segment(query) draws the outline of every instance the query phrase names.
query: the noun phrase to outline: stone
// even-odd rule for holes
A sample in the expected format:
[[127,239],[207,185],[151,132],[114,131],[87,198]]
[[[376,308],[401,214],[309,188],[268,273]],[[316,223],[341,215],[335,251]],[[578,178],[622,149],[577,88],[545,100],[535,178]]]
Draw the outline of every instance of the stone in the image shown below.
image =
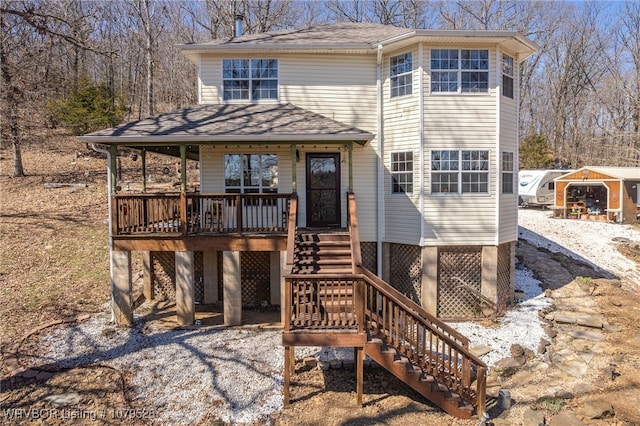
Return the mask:
[[491,419],[490,422],[492,424],[495,426],[512,426],[512,424],[513,424],[511,420],[502,418],[494,418],[496,419]]
[[500,376],[511,376],[519,369],[521,365],[515,358],[511,357],[507,357],[497,361],[494,365],[497,371]]
[[575,385],[573,389],[574,393],[579,395],[586,394],[593,392],[594,389],[592,385],[585,383],[580,383],[576,385]]
[[554,393],[555,398],[564,399],[568,400],[569,399],[573,399],[574,397],[573,393],[569,392],[571,391],[564,390],[560,390]]
[[610,416],[614,415],[614,410],[612,406],[609,402],[601,400],[588,400],[585,401],[581,411],[584,416],[590,419],[599,419]]
[[490,346],[486,345],[480,345],[469,349],[471,353],[478,357],[485,355],[493,350]]
[[524,351],[524,356],[529,360],[531,360],[535,358],[535,353],[530,349],[529,348],[525,348]]
[[79,403],[80,399],[80,394],[73,392],[67,393],[54,395],[50,395],[44,398],[47,401],[56,406],[61,407],[75,405]]
[[520,386],[529,382],[533,380],[536,376],[537,375],[533,372],[529,371],[519,371],[517,372],[511,376],[511,384],[515,386]]
[[303,364],[307,367],[312,369],[317,367],[318,361],[316,358],[311,356],[312,357],[307,357],[303,358]]
[[603,327],[603,321],[599,318],[592,316],[586,316],[584,317],[578,317],[576,320],[576,324],[582,326],[600,329],[604,328]]
[[604,336],[600,333],[590,331],[580,330],[578,331],[569,331],[568,334],[575,339],[584,339],[594,341],[600,341],[604,340]]
[[331,367],[331,363],[327,361],[318,361],[318,365],[317,363],[319,369],[325,371],[329,370]]
[[512,344],[510,348],[511,355],[515,358],[519,357],[524,355],[524,348],[519,344]]
[[576,318],[566,315],[565,315],[558,314],[554,315],[553,319],[556,323],[565,324],[576,324]]
[[572,413],[567,411],[564,411],[552,417],[549,423],[549,426],[583,426],[586,424],[581,421]]
[[611,332],[620,332],[622,329],[619,327],[615,325],[611,324],[607,324],[603,326],[605,330]]
[[547,352],[547,348],[551,343],[547,339],[541,338],[540,342],[537,349],[538,354],[543,354]]
[[536,410],[530,409],[532,408],[528,408],[524,411],[523,415],[522,426],[545,426],[545,419],[544,414]]

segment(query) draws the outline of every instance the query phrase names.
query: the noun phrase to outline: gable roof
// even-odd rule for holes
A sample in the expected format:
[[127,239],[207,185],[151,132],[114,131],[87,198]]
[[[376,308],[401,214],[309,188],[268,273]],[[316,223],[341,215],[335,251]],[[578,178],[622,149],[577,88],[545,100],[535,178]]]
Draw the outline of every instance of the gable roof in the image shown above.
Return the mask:
[[566,180],[571,180],[582,179],[583,175],[583,171],[591,171],[614,179],[618,179],[624,181],[640,181],[640,167],[614,167],[586,166],[561,176],[556,179],[561,181]]
[[83,142],[127,145],[131,143],[139,144],[170,143],[176,144],[181,142],[202,143],[231,142],[262,142],[271,141],[294,142],[319,141],[324,142],[340,142],[351,141],[364,144],[375,136],[371,133],[290,104],[267,103],[269,104],[235,104],[199,105],[128,123],[115,127],[90,133],[79,138]]
[[214,40],[202,43],[184,44],[177,46],[189,59],[197,63],[198,54],[219,52],[232,53],[294,53],[298,52],[366,54],[375,54],[379,45],[386,49],[395,50],[420,41],[433,43],[454,44],[471,46],[475,44],[498,44],[516,54],[518,60],[522,60],[534,53],[539,47],[518,32],[508,31],[447,30],[412,29],[369,23],[342,22],[298,29],[289,29]]

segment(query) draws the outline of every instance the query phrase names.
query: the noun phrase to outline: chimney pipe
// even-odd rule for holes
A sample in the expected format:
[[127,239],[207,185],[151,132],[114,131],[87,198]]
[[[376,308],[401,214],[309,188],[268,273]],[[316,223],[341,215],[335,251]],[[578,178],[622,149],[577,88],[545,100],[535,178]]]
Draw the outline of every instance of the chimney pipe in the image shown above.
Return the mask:
[[244,16],[241,14],[237,14],[235,17],[235,36],[238,37],[242,36],[243,30],[243,20]]

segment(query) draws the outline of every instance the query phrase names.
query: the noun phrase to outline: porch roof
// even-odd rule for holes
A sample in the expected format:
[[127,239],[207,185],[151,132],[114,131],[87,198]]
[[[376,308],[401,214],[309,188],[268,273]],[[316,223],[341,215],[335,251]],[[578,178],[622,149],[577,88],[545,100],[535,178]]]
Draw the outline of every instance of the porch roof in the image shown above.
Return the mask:
[[267,103],[269,104],[232,104],[198,105],[140,120],[131,122],[115,127],[90,133],[78,138],[83,142],[111,145],[116,144],[138,149],[144,149],[175,155],[171,148],[184,143],[192,145],[189,150],[192,155],[197,153],[197,145],[206,144],[235,143],[272,143],[276,142],[293,143],[306,143],[310,142],[337,143],[353,142],[364,145],[375,136],[371,133],[302,108],[289,104]]

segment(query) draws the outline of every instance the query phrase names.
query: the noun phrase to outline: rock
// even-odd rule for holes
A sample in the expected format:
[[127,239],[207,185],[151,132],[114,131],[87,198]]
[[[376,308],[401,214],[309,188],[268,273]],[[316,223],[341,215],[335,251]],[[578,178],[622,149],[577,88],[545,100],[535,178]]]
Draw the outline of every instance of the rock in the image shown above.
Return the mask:
[[580,317],[576,318],[576,324],[582,326],[600,329],[602,329],[604,324],[602,320],[596,317],[592,316],[586,316],[584,317]]
[[530,349],[529,348],[525,348],[524,351],[524,356],[529,360],[531,360],[535,358],[535,353]]
[[519,371],[517,372],[511,376],[511,384],[515,386],[520,386],[529,382],[533,380],[536,376],[537,375],[533,372],[529,371]]
[[544,414],[536,410],[530,409],[532,408],[527,408],[523,414],[523,418],[522,423],[523,426],[545,426],[545,419]]
[[615,325],[609,324],[605,324],[604,327],[605,330],[611,332],[620,332],[622,329],[619,327]]
[[310,356],[312,357],[306,357],[303,359],[303,363],[306,367],[311,368],[316,368],[318,363],[318,360],[314,357]]
[[544,327],[544,330],[548,337],[552,339],[556,337],[558,333],[557,332],[553,327],[551,327],[547,326],[549,327]]
[[563,390],[559,390],[554,394],[555,398],[564,399],[568,400],[569,399],[573,399],[574,397],[573,393],[569,392],[571,391]]
[[565,315],[558,314],[554,315],[553,319],[556,323],[565,324],[576,324],[576,318],[566,315]]
[[542,338],[541,339],[537,350],[539,354],[543,354],[547,351],[547,347],[551,344],[549,340]]
[[51,403],[56,406],[61,407],[75,405],[79,403],[80,399],[80,394],[73,392],[67,393],[54,395],[50,395],[44,398],[47,401]]
[[552,417],[549,423],[549,426],[584,426],[585,424],[581,421],[572,413],[567,411],[564,411]]
[[590,419],[598,419],[614,415],[614,410],[612,406],[609,402],[601,400],[589,400],[585,401],[581,411],[584,416]]
[[568,332],[569,335],[575,339],[584,339],[594,341],[600,341],[604,340],[604,335],[603,337],[602,333],[581,330],[577,331],[572,331]]
[[519,344],[512,344],[510,349],[511,355],[515,358],[519,357],[524,355],[524,351],[523,347]]
[[592,385],[585,383],[580,383],[576,385],[575,385],[573,391],[574,389],[574,393],[579,395],[586,394],[593,392],[594,389]]
[[512,426],[512,421],[511,421],[507,419],[499,418],[494,418],[496,419],[491,419],[490,422],[492,424],[495,426]]
[[330,369],[331,367],[331,363],[327,361],[318,361],[318,366],[320,370],[326,371]]
[[480,345],[470,349],[471,353],[473,353],[475,356],[480,357],[492,351],[493,350],[490,346],[486,345]]
[[521,365],[515,358],[511,357],[507,357],[502,359],[498,361],[494,365],[498,375],[503,376],[511,376],[519,369]]

